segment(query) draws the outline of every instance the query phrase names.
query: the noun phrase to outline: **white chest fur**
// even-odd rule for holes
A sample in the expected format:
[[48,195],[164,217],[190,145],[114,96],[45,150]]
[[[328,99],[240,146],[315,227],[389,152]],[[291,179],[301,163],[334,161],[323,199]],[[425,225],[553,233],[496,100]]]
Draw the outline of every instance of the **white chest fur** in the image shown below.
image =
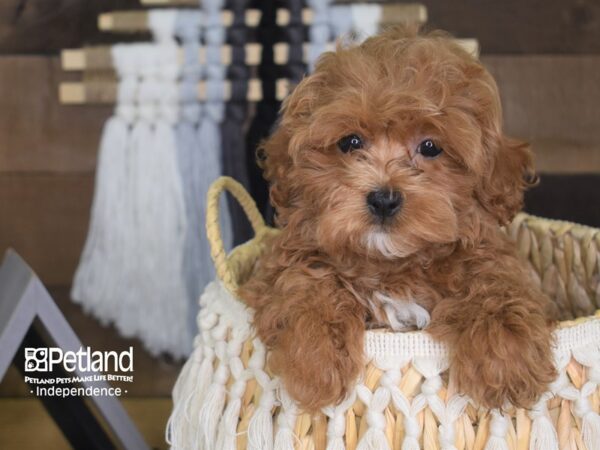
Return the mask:
[[421,329],[428,325],[430,321],[430,316],[428,311],[411,299],[401,298],[394,298],[379,292],[375,292],[373,296],[373,303],[378,304],[384,312],[390,327],[395,331],[400,331],[416,327]]

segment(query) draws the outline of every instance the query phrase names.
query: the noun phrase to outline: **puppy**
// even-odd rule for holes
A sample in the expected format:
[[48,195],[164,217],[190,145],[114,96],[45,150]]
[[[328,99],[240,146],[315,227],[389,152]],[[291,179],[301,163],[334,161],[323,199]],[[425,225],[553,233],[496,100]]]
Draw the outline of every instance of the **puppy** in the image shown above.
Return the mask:
[[252,279],[242,287],[241,295],[255,311],[254,323],[258,335],[271,351],[270,366],[281,377],[288,392],[309,412],[339,401],[352,388],[364,364],[363,339],[368,324],[382,324],[397,330],[417,325],[448,345],[459,390],[487,408],[501,408],[508,402],[520,407],[531,407],[556,376],[552,361],[549,301],[529,277],[530,273],[499,226],[508,223],[522,206],[523,190],[533,183],[532,155],[527,144],[507,138],[502,132],[501,109],[497,86],[484,66],[440,32],[423,36],[398,28],[320,57],[314,73],[304,79],[284,102],[279,127],[262,146],[265,173],[281,231],[259,261]]

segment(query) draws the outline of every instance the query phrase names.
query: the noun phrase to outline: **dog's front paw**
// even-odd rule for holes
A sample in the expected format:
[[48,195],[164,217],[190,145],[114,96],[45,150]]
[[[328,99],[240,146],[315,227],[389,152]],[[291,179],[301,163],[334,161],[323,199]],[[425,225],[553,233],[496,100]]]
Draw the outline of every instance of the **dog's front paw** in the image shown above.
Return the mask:
[[363,367],[363,342],[364,324],[348,316],[345,322],[333,324],[315,320],[305,322],[305,326],[295,327],[295,332],[285,332],[271,354],[269,362],[273,371],[281,377],[285,388],[302,409],[311,412],[315,412],[326,406],[334,404],[342,400],[353,387]]
[[466,394],[479,404],[488,408],[503,408],[509,403],[518,407],[530,408],[537,402],[542,393],[546,392],[550,383],[556,378],[556,373],[552,360],[550,331],[542,329],[534,330],[525,328],[517,329],[489,321],[476,328],[472,329],[460,336],[456,346],[451,368],[454,372],[460,391]]

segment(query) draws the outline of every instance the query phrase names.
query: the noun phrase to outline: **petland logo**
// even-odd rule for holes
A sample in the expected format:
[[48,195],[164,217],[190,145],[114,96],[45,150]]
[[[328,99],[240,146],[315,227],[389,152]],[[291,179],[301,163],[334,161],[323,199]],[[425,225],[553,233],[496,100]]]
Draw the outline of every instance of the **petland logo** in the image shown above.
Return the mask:
[[106,372],[110,371],[117,372],[133,372],[133,348],[131,347],[126,351],[119,352],[111,351],[92,351],[90,347],[80,348],[77,352],[71,351],[64,351],[60,348],[55,347],[43,348],[31,348],[25,348],[25,372],[52,372],[58,365],[67,372]]

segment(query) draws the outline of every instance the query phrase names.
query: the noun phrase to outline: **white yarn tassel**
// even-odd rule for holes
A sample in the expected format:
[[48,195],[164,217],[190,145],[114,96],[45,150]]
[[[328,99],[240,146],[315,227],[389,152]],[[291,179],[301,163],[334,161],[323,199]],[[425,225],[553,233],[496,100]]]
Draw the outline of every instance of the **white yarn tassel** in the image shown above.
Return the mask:
[[593,394],[597,386],[595,382],[587,382],[581,389],[574,404],[574,414],[582,419],[582,428],[581,432],[583,441],[588,449],[600,449],[600,416],[592,410],[589,399],[589,396]]
[[217,448],[225,450],[235,450],[237,446],[237,436],[236,432],[242,403],[242,398],[245,392],[247,378],[250,376],[250,371],[245,369],[240,357],[242,342],[243,338],[247,336],[245,332],[239,334],[236,339],[230,341],[228,348],[228,352],[230,359],[230,372],[235,380],[230,389],[227,405],[219,426],[219,432]]
[[255,412],[249,424],[248,431],[248,450],[269,450],[273,448],[273,429],[271,409],[261,405]]
[[281,406],[277,420],[278,428],[275,437],[274,450],[294,450],[296,441],[298,440],[293,430],[297,415],[297,409],[294,402],[280,385],[278,390]]
[[172,394],[174,407],[167,423],[165,441],[174,449],[185,448],[189,447],[192,443],[186,443],[186,437],[190,435],[191,424],[189,410],[191,405],[199,405],[200,403],[197,397],[199,390],[199,382],[198,375],[202,359],[202,350],[199,345],[184,365],[176,382]]
[[204,399],[202,407],[199,414],[198,425],[198,443],[203,450],[215,450],[217,434],[217,427],[224,407],[226,394],[225,384],[227,383],[229,371],[226,365],[222,363],[215,373],[215,378]]
[[276,387],[276,380],[271,380],[263,370],[256,374],[259,385],[263,389],[258,407],[249,423],[248,430],[248,450],[272,450],[274,442],[273,429],[273,423],[272,410],[275,403],[274,390]]
[[292,429],[286,427],[286,428],[279,429],[276,435],[274,446],[274,450],[294,450],[295,448],[294,444],[297,439]]
[[532,409],[529,414],[532,421],[529,450],[557,450],[559,449],[557,432],[548,416],[548,412],[546,403],[551,395],[552,394],[545,394]]
[[402,450],[420,450],[419,439],[421,432],[419,424],[416,418],[408,416],[406,416],[404,420],[404,426],[406,435],[402,444]]
[[277,420],[278,429],[276,433],[274,447],[275,450],[294,450],[295,444],[298,440],[293,430],[297,415],[297,406],[280,384],[278,391],[281,406]]
[[588,449],[600,449],[600,417],[596,412],[590,411],[583,417],[582,422],[582,438],[585,444]]
[[559,450],[557,433],[550,420],[544,416],[539,416],[533,420],[530,438],[530,443],[529,450]]
[[381,387],[377,388],[374,394],[364,385],[358,385],[356,388],[358,396],[368,408],[367,413],[367,422],[369,427],[357,446],[357,450],[385,450],[390,448],[385,434],[386,420],[383,412],[389,403],[390,399],[390,393],[388,389]]
[[115,113],[104,126],[99,152],[95,183],[94,197],[88,235],[82,255],[74,278],[71,296],[73,300],[95,315],[105,324],[115,320],[122,300],[121,296],[127,286],[124,279],[124,259],[127,242],[125,232],[131,225],[130,221],[128,157],[130,142],[130,133],[129,126],[135,119],[134,99],[138,84],[137,78],[138,64],[135,46],[127,45],[117,45],[111,48],[112,59],[120,79],[118,89]]
[[237,398],[229,402],[221,419],[219,434],[216,448],[220,450],[236,450],[237,446],[237,428],[241,406],[241,398]]
[[508,444],[506,440],[506,436],[508,431],[508,427],[507,418],[497,411],[492,411],[492,418],[490,426],[490,436],[484,450],[509,450]]

